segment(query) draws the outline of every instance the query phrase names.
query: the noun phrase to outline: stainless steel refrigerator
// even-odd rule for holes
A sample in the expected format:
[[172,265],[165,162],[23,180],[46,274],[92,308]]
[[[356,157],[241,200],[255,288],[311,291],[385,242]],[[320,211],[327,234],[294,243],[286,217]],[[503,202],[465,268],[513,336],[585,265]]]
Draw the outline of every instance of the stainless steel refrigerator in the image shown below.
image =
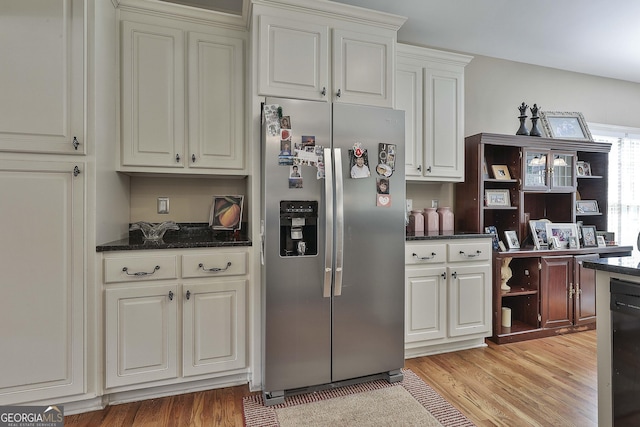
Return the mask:
[[401,381],[404,361],[404,254],[405,232],[404,112],[390,109],[334,103],[268,98],[263,105],[262,124],[262,200],[261,243],[263,298],[263,390],[266,405],[282,403],[285,394],[383,377],[391,381]]

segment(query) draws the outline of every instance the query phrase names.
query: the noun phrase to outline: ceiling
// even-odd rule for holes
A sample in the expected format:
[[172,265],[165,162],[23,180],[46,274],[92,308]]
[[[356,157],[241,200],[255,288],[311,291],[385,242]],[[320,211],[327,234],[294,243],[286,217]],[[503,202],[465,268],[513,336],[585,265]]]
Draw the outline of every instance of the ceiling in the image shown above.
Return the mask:
[[480,55],[640,83],[640,0],[459,0],[334,0],[338,2],[410,17],[398,32],[398,41],[470,54]]

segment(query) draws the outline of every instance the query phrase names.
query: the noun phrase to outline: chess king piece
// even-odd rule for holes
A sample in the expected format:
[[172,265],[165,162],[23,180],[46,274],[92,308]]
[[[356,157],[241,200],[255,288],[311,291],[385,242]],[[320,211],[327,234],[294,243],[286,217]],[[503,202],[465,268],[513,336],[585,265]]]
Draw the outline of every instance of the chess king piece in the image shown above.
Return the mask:
[[540,137],[543,135],[542,134],[538,128],[537,125],[539,118],[538,114],[539,108],[534,102],[534,105],[531,109],[532,116],[531,119],[532,123],[532,127],[530,132],[529,135],[531,136]]
[[526,112],[526,111],[528,107],[523,101],[521,105],[521,106],[518,107],[520,114],[519,118],[520,122],[520,126],[517,132],[516,131],[516,135],[529,135],[529,132],[526,127],[525,122],[527,117]]

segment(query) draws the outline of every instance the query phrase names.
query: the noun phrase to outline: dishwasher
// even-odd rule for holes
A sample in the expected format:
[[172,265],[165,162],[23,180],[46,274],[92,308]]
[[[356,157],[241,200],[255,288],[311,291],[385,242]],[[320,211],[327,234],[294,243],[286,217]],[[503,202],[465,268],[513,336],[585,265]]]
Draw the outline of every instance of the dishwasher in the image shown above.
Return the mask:
[[613,410],[613,423],[614,427],[629,426],[640,426],[640,283],[635,283],[628,281],[612,278],[610,282],[610,288],[611,296],[610,303],[612,327],[612,388]]

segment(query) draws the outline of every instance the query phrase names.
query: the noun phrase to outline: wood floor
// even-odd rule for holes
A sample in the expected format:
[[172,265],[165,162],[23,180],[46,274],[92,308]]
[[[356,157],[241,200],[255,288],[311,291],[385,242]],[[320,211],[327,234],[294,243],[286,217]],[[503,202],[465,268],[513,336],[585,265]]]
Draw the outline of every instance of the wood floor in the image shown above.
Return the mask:
[[[497,345],[490,342],[488,347],[407,360],[405,365],[429,384],[477,425],[514,427],[525,426],[576,426],[585,427],[597,425],[596,331],[587,331],[578,333],[509,344]],[[250,394],[247,385],[111,406],[103,410],[65,417],[65,427],[194,426],[243,426],[242,397]]]

